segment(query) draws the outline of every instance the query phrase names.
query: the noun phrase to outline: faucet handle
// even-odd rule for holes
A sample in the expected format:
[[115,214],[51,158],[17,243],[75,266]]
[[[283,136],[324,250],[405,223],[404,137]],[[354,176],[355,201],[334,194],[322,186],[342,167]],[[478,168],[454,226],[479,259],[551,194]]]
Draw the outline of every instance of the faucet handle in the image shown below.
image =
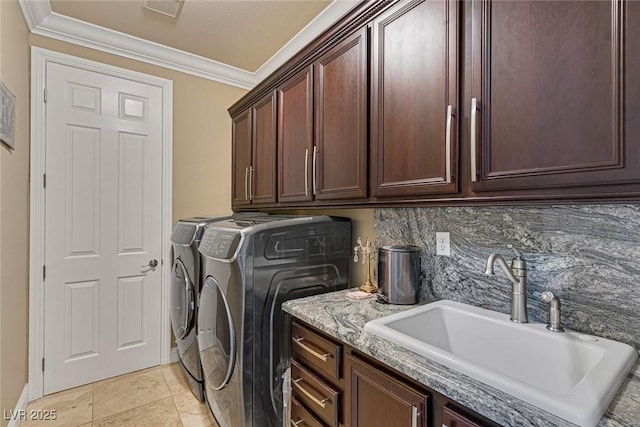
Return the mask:
[[522,258],[522,253],[511,244],[507,244],[507,248],[512,249],[515,253],[517,258]]
[[542,299],[550,304],[549,309],[549,319],[548,324],[546,328],[553,332],[565,332],[561,325],[561,318],[560,301],[552,292],[548,291],[544,291],[541,295]]

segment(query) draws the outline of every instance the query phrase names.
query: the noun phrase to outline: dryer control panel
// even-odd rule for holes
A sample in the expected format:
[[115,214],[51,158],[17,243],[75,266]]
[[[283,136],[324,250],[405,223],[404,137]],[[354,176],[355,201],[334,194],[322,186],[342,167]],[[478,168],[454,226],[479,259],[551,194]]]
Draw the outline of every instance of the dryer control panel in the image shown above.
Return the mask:
[[207,228],[203,236],[198,249],[203,254],[211,258],[224,259],[228,259],[232,258],[238,246],[240,240],[241,234],[237,232],[213,228]]
[[172,234],[170,239],[172,243],[176,244],[185,245],[190,245],[194,239],[197,228],[196,224],[193,224],[178,222],[173,229]]

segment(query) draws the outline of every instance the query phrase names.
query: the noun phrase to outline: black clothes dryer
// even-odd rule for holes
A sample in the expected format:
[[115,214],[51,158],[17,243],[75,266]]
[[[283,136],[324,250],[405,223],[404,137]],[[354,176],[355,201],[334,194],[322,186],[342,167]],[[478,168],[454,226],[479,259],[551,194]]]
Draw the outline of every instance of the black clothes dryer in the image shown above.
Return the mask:
[[202,362],[206,399],[211,414],[221,427],[273,427],[282,425],[282,375],[287,367],[290,354],[290,323],[281,310],[282,303],[286,300],[348,288],[351,243],[351,224],[349,219],[324,216],[274,216],[250,219],[236,217],[207,226],[199,248],[204,257],[204,279],[198,316],[198,345]]

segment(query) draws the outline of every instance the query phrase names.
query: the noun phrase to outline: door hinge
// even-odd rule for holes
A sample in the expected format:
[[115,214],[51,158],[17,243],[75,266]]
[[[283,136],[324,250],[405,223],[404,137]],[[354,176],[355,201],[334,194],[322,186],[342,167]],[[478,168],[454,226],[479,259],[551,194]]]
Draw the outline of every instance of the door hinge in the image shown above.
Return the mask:
[[47,90],[45,87],[44,92],[44,103],[47,103]]
[[46,188],[46,174],[43,174],[43,188],[47,189]]
[[45,280],[46,276],[46,267],[47,266],[43,265],[43,271],[42,269],[43,277],[43,281]]
[[45,370],[45,360],[46,359],[42,358],[42,372],[46,371]]

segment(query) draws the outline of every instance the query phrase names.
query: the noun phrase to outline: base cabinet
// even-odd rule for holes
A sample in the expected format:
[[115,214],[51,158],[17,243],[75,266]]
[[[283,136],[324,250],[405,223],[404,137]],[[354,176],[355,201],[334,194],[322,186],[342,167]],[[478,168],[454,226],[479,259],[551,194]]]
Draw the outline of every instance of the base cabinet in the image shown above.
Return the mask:
[[468,409],[437,392],[419,384],[386,366],[359,353],[354,349],[295,319],[292,325],[291,347],[292,351],[291,372],[292,390],[291,413],[291,426],[409,427],[497,427],[497,424]]
[[399,426],[427,427],[429,416],[428,412],[430,396],[426,392],[413,388],[393,377],[355,357],[348,353],[345,358],[345,364],[347,383],[347,398],[349,402],[347,417],[347,424],[353,427],[376,427]]
[[447,406],[443,407],[442,427],[480,427],[483,425],[476,422],[470,418]]

